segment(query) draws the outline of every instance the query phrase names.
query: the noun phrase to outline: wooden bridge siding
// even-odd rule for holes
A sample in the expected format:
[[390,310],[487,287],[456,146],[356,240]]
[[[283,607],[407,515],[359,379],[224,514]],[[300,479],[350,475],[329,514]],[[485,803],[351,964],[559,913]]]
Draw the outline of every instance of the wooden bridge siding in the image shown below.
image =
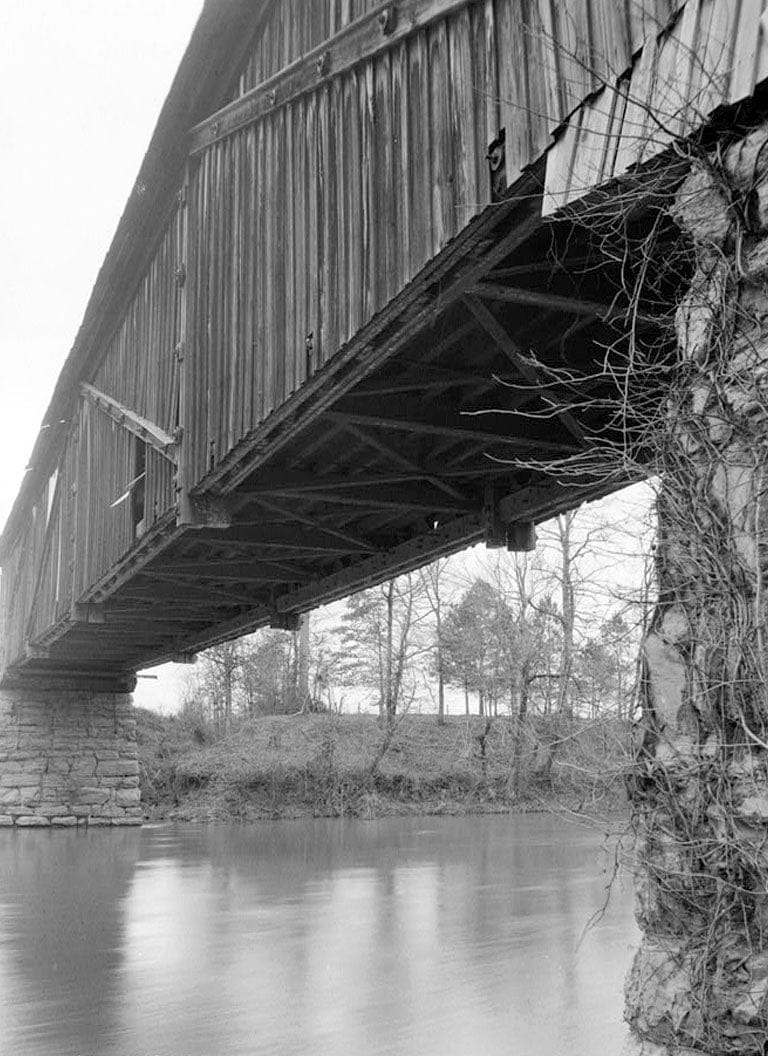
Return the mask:
[[240,97],[335,35],[343,28],[381,5],[381,0],[283,0],[273,5],[242,72],[233,98]]
[[[586,95],[583,89],[590,68],[599,74],[601,65],[619,76],[627,66],[628,58],[641,47],[646,34],[664,24],[682,0],[567,0],[515,0],[517,11],[499,0],[473,0],[470,7],[500,8],[500,16],[560,42],[563,51],[558,79],[562,84],[568,112],[579,105]],[[381,0],[282,0],[273,4],[242,71],[233,98],[241,97],[332,37],[356,20],[388,5]],[[533,85],[534,93],[541,82],[538,77]]]
[[[0,603],[2,614],[0,622],[0,662],[4,668],[14,659],[20,656],[24,649],[24,628],[23,615],[29,613],[29,605],[26,600],[29,590],[29,581],[32,575],[32,564],[25,559],[25,551],[22,540],[9,555],[3,567],[3,573],[0,582]],[[28,524],[22,538],[30,531]]]
[[185,261],[185,252],[182,244],[181,211],[177,209],[172,217],[146,274],[142,278],[117,331],[107,347],[103,360],[92,381],[94,386],[137,414],[152,421],[171,435],[178,423],[178,358],[176,348],[180,335],[180,276],[178,269]]
[[[135,438],[92,404],[84,403],[81,407],[78,438],[77,492],[78,500],[77,517],[78,529],[75,542],[75,600],[80,597],[129,550],[137,538],[132,515],[132,503],[130,497],[114,505],[123,496],[134,477]],[[165,513],[174,507],[175,500],[175,463],[147,447],[144,499],[144,532]]]
[[65,533],[71,531],[73,498],[63,485],[69,459],[66,455],[58,474],[48,481],[39,502],[31,508],[17,545],[3,571],[2,584],[2,600],[4,619],[2,646],[5,661],[15,659],[24,654],[27,645],[41,628],[50,626],[61,610],[71,603],[72,594],[70,549],[66,544]]
[[[547,157],[543,211],[546,216],[583,196],[597,185],[623,176],[633,167],[668,149],[674,138],[687,135],[703,125],[718,106],[735,104],[752,95],[757,85],[768,78],[768,37],[761,21],[763,0],[688,0],[666,33],[650,35],[629,76],[618,87],[606,85],[575,112],[560,132]],[[662,116],[662,122],[652,122],[651,112]]]
[[51,506],[42,549],[44,556],[32,596],[32,605],[25,630],[29,641],[34,642],[37,637],[71,611],[73,600],[73,589],[72,536],[74,531],[76,494],[65,483],[73,478],[73,462],[76,454],[70,444],[52,488]]
[[[486,155],[488,144],[505,127],[508,183],[549,148],[556,128],[604,80],[613,81],[631,66],[633,53],[680,5],[672,0],[617,5],[615,0],[574,0],[566,6],[550,0],[473,0],[352,68],[327,77],[315,88],[208,146],[196,161],[190,194],[190,258],[194,260],[188,370],[190,397],[185,418],[185,479],[193,487],[379,310],[490,201]],[[311,17],[298,17],[297,0],[286,0],[274,6],[240,77],[238,93],[243,96],[329,40],[351,21],[386,5],[328,0],[311,5]]]
[[[176,270],[184,255],[181,211],[176,211],[92,381],[96,387],[172,433],[179,412],[184,416],[191,484],[200,480],[215,461],[260,422],[417,273],[489,200],[485,148],[501,127],[507,128],[507,172],[510,179],[549,146],[551,134],[596,85],[594,71],[609,80],[628,66],[649,30],[663,23],[679,4],[669,0],[617,5],[614,0],[575,0],[566,7],[551,0],[476,0],[381,53],[362,62],[207,149],[194,166],[189,194],[188,299],[187,404],[178,408],[178,365],[173,352],[184,321]],[[135,544],[129,502],[111,508],[131,479],[131,439],[99,410],[82,402],[60,459],[57,497],[47,518],[47,490],[31,511],[6,562],[2,584],[6,664],[23,654],[27,642],[41,641],[81,595]],[[276,4],[239,81],[242,92],[375,5],[312,1],[313,16],[288,40],[285,5]],[[148,451],[147,510],[149,523],[174,507],[174,467],[167,458]],[[313,334],[310,358],[305,340]]]
[[[489,138],[498,134],[501,116],[495,85],[501,49],[508,48],[515,0],[469,4],[315,89],[207,148],[198,160],[190,191],[191,312],[188,384],[193,392],[185,424],[189,481],[194,484],[365,324],[490,201],[486,155]],[[269,54],[287,57],[282,44]]]
[[[135,441],[132,434],[82,397],[60,453],[55,486],[48,515],[50,482],[33,508],[4,569],[2,605],[4,616],[4,667],[23,655],[28,645],[39,644],[60,621],[71,618],[76,600],[129,550],[136,540],[130,498],[113,507],[135,477]],[[172,434],[178,419],[179,365],[175,352],[180,322],[178,267],[183,259],[179,210],[175,213],[148,270],[140,283],[93,379],[94,387]],[[146,447],[145,510],[146,530],[176,504],[174,461]]]

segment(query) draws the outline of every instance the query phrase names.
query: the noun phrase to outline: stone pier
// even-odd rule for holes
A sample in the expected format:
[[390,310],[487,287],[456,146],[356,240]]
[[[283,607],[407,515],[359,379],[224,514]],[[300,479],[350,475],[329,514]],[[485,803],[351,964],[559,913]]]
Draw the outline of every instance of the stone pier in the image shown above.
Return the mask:
[[644,643],[644,711],[632,786],[633,813],[640,836],[638,920],[645,934],[627,985],[628,1015],[644,1056],[763,1056],[768,1046],[768,124],[713,155],[697,159],[678,192],[673,213],[689,247],[692,278],[677,315],[677,365],[670,374],[665,423],[656,434],[661,485],[656,557],[659,600]]
[[0,826],[140,825],[141,815],[135,721],[130,693],[21,688],[0,690]]

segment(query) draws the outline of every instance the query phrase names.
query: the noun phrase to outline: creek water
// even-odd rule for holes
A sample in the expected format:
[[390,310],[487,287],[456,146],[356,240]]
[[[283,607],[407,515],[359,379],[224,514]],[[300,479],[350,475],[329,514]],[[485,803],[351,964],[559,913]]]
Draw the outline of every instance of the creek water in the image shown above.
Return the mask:
[[613,1056],[623,1047],[622,985],[637,938],[629,879],[615,883],[606,914],[586,935],[584,927],[603,903],[613,860],[601,833],[550,815],[261,823],[257,825],[147,826],[142,830],[0,831],[0,1054],[11,1056],[315,1056]]

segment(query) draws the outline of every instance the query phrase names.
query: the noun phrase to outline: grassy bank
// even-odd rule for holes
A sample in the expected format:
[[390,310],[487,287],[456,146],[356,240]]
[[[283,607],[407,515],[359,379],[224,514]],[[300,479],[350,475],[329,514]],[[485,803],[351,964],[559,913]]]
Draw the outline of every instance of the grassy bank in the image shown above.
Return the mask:
[[420,813],[459,813],[535,809],[559,804],[578,810],[601,812],[620,809],[625,801],[622,776],[626,752],[626,729],[614,720],[596,722],[532,720],[520,735],[509,719],[451,718],[441,727],[432,716],[404,716],[389,730],[371,716],[300,715],[263,717],[245,722],[222,736],[183,718],[164,718],[138,708],[139,753],[143,801],[148,818],[190,820],[251,820],[308,816],[352,816],[370,818],[387,814]]

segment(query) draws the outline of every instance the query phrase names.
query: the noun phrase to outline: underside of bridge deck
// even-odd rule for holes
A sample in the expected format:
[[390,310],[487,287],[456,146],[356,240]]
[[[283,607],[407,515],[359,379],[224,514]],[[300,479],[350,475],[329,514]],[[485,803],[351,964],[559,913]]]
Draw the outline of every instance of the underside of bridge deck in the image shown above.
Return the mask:
[[358,335],[206,478],[176,514],[160,520],[134,548],[22,662],[6,672],[5,685],[39,676],[63,678],[83,687],[124,689],[142,665],[188,657],[207,646],[264,625],[293,627],[300,613],[475,543],[530,549],[535,524],[583,501],[609,493],[627,482],[627,466],[597,464],[590,473],[584,456],[631,432],[631,423],[616,418],[616,383],[610,366],[627,351],[626,334],[658,344],[674,291],[646,279],[649,303],[634,306],[630,324],[625,291],[633,285],[621,243],[632,223],[642,229],[644,217],[625,218],[610,237],[581,225],[541,220],[540,179],[532,172],[511,198],[490,207]]

